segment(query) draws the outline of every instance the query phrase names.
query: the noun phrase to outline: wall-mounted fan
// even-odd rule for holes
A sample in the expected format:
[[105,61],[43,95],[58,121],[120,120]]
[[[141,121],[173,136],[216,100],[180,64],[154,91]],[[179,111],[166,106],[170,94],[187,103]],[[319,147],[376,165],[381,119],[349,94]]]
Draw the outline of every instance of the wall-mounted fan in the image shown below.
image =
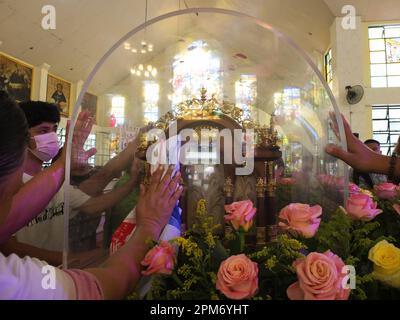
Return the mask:
[[348,86],[346,87],[347,93],[346,98],[349,104],[356,104],[360,102],[364,95],[364,90],[362,86],[361,85],[358,85],[354,86]]

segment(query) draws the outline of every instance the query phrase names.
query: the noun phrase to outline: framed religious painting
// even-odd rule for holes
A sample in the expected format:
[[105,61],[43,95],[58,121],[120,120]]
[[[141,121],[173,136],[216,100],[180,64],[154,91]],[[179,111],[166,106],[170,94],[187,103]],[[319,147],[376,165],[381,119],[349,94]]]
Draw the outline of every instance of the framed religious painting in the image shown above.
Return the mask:
[[97,111],[97,96],[90,93],[86,92],[82,100],[81,106],[82,111],[88,111],[93,117],[96,121]]
[[62,79],[49,74],[47,82],[47,94],[46,101],[52,103],[56,104],[60,110],[61,116],[68,118],[69,116],[70,97],[71,93],[71,83],[66,81]]
[[32,85],[33,71],[33,67],[2,53],[0,53],[0,90],[5,91],[18,102],[26,101],[31,99]]

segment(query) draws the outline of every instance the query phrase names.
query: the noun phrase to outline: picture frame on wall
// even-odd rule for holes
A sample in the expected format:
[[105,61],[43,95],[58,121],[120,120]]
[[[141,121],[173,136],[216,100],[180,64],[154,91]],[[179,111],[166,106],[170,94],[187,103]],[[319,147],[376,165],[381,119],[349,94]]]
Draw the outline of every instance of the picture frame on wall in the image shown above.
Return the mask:
[[31,99],[32,89],[33,67],[20,61],[5,54],[0,52],[0,90],[6,91],[8,94],[18,102],[26,101]]
[[47,86],[47,91],[46,100],[47,102],[56,104],[59,109],[61,116],[68,118],[69,116],[70,103],[71,89],[71,83],[67,81],[52,75],[48,73]]
[[87,91],[84,95],[84,96],[81,103],[81,110],[83,111],[87,111],[91,114],[95,121],[96,124],[97,110],[97,103],[98,97],[95,95],[88,92]]

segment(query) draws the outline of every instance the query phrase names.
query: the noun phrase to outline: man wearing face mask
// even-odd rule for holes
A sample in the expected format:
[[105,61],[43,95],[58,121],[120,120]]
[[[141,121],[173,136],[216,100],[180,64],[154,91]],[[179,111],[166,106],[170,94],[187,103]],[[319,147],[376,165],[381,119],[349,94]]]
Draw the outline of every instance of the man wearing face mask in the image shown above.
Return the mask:
[[[51,264],[56,264],[61,261],[61,253],[63,245],[63,241],[62,237],[63,231],[64,197],[63,199],[64,185],[46,207],[45,210],[16,233],[16,239],[9,243],[7,249],[17,253],[22,252],[27,255],[38,256],[41,258],[47,258]],[[57,127],[60,120],[60,114],[56,106],[48,103],[37,101],[20,102],[20,108],[24,111],[27,119],[29,130],[29,139],[27,156],[24,165],[23,183],[26,183],[43,170],[43,163],[49,161],[56,156],[59,151],[58,137],[56,133]],[[90,197],[82,192],[74,189],[72,208],[78,207],[87,201]]]
[[[57,266],[62,262],[64,214],[64,185],[46,207],[44,211],[16,233],[15,237],[0,247],[4,254],[15,253],[22,257],[26,255],[37,257]],[[28,151],[24,166],[23,183],[27,182],[43,170],[43,163],[52,160],[59,152],[58,138],[56,132],[60,117],[60,113],[56,105],[38,101],[20,102],[20,107],[24,112],[28,123],[29,133]],[[71,219],[79,213],[86,214],[100,214],[123,199],[132,191],[135,181],[131,181],[124,186],[106,194],[101,194],[97,196],[86,193],[78,188],[69,186],[70,192]],[[96,153],[96,149],[87,150],[85,155],[89,157]]]

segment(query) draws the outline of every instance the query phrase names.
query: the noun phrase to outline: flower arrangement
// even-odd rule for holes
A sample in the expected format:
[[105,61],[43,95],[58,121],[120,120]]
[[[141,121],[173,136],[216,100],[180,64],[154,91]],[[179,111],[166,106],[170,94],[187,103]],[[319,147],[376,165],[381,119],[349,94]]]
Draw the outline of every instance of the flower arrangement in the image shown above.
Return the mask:
[[[247,247],[244,240],[247,232],[251,229],[256,212],[251,200],[241,201],[225,206],[225,221],[231,225],[231,232],[226,233],[224,237],[219,236],[222,226],[213,224],[213,216],[207,214],[205,200],[200,200],[197,207],[196,221],[192,228],[181,237],[154,245],[143,261],[145,275],[153,275],[152,287],[145,298],[150,299],[232,299],[236,300],[247,299],[262,300],[266,299],[329,300],[400,298],[400,199],[398,187],[386,183],[376,187],[372,193],[350,185],[350,196],[344,208],[340,207],[329,215],[329,219],[322,219],[323,208],[317,204],[291,203],[280,210],[279,216],[281,231],[276,242],[269,243],[261,247]],[[332,183],[329,178],[323,177],[327,182]]]

